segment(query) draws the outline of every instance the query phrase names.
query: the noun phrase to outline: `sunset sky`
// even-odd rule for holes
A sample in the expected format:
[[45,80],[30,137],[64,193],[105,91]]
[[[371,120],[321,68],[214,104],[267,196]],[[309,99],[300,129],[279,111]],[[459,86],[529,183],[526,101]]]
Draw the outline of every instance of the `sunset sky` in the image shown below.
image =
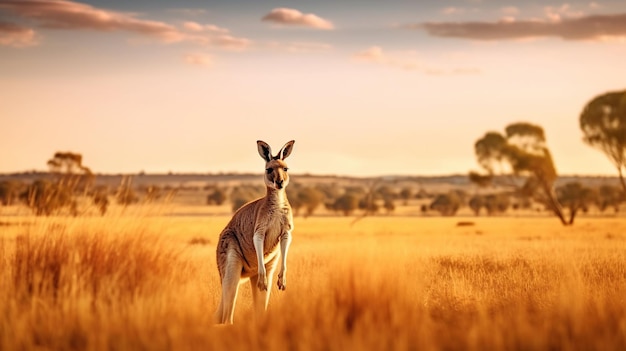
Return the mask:
[[267,141],[277,151],[287,140],[297,140],[288,164],[294,173],[354,175],[441,175],[478,169],[472,144],[489,130],[502,131],[509,122],[526,121],[543,125],[560,174],[617,174],[604,154],[583,144],[578,120],[582,107],[597,94],[626,88],[626,1],[591,1],[549,2],[482,0],[436,1],[264,1],[252,0],[190,1],[135,0],[131,1],[50,1],[0,0],[0,173],[43,169],[55,151],[82,152],[85,164],[97,173],[174,172],[261,172],[263,163],[256,150],[256,139]]

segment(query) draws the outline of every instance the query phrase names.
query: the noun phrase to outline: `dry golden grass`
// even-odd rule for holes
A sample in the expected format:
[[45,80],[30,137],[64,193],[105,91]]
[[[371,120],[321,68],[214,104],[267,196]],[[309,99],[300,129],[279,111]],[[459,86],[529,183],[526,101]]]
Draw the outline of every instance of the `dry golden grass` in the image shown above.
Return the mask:
[[315,217],[304,220],[297,218],[289,260],[288,291],[273,290],[268,313],[259,319],[253,316],[248,283],[240,289],[234,327],[220,327],[213,325],[213,314],[219,300],[219,278],[215,267],[214,244],[228,217],[168,217],[123,215],[94,218],[62,218],[4,217],[0,232],[0,350],[60,349],[65,350],[257,350],[345,350],[349,349],[404,350],[475,350],[496,349],[519,350],[626,350],[626,222],[622,219],[582,219],[572,228],[562,228],[554,218],[476,218],[474,226],[456,226],[458,218],[367,217],[351,225],[353,218]]

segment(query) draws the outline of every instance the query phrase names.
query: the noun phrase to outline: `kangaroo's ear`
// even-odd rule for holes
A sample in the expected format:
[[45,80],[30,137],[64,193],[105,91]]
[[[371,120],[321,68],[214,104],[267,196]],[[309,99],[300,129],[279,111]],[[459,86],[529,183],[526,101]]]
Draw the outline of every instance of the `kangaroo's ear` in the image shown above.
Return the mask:
[[295,140],[290,140],[292,141],[287,142],[280,150],[277,156],[278,156],[279,159],[283,160],[287,158],[291,153],[293,149],[293,146],[295,142]]
[[267,162],[271,161],[272,156],[271,151],[271,147],[266,143],[264,141],[258,140],[257,143],[258,151],[260,156]]

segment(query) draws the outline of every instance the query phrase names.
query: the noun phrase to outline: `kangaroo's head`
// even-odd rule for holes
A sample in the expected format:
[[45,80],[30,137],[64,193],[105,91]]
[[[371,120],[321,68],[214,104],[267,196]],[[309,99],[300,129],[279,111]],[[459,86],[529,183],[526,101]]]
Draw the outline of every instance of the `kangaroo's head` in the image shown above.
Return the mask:
[[261,157],[266,161],[265,170],[265,182],[266,186],[279,190],[285,188],[288,184],[289,180],[288,169],[287,165],[284,160],[290,155],[293,149],[294,140],[287,142],[279,151],[276,156],[272,156],[271,147],[266,143],[261,140],[257,141],[258,151]]

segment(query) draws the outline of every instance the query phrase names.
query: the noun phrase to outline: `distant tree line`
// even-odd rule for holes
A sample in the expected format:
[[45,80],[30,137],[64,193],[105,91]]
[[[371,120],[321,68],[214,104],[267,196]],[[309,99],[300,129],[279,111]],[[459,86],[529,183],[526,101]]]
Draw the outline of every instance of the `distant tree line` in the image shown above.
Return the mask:
[[[411,201],[421,202],[420,212],[424,214],[435,213],[444,216],[455,216],[461,208],[467,207],[477,216],[483,214],[489,216],[501,215],[515,211],[552,211],[552,203],[543,196],[538,196],[524,187],[511,191],[502,191],[470,195],[463,190],[454,189],[444,193],[430,194],[422,190],[416,191],[411,186],[397,187],[386,184],[371,187],[360,185],[341,186],[334,184],[319,184],[305,185],[294,183],[287,188],[288,198],[295,215],[306,217],[314,215],[321,207],[330,212],[341,216],[393,214],[397,206],[406,206]],[[619,187],[607,184],[592,188],[577,182],[570,182],[556,188],[555,198],[563,207],[563,213],[567,223],[572,225],[577,214],[586,213],[594,206],[601,213],[605,213],[608,208],[617,213],[621,205],[625,202],[621,196]],[[232,211],[235,211],[246,203],[264,196],[265,190],[264,186],[243,184],[231,188],[214,185],[208,186],[207,205],[222,205],[230,202]]]
[[[481,213],[491,216],[507,213],[508,211],[527,210],[542,210],[553,211],[552,202],[541,196],[530,197],[522,191],[507,191],[469,196],[464,192],[459,190],[453,190],[447,193],[436,195],[428,208],[423,209],[423,213],[429,210],[435,211],[444,216],[452,216],[457,214],[458,210],[466,206],[478,217]],[[608,210],[618,213],[622,204],[626,202],[622,196],[619,187],[607,184],[596,187],[585,186],[578,182],[570,182],[556,188],[555,195],[557,200],[563,207],[564,218],[569,225],[573,224],[576,216],[581,212],[586,213],[594,206],[600,213],[604,213]]]
[[112,199],[123,207],[140,202],[138,191],[143,194],[143,203],[149,203],[162,199],[163,191],[160,187],[153,185],[138,187],[132,187],[132,177],[123,177],[119,186],[115,190],[105,186],[95,186],[96,175],[85,165],[81,154],[72,152],[56,152],[47,163],[50,172],[47,177],[43,177],[28,184],[15,180],[0,181],[0,204],[4,206],[16,205],[20,203],[25,205],[37,216],[46,216],[65,213],[76,216],[85,211],[85,207],[94,206],[102,216],[106,213]]
[[[413,191],[409,188],[404,188],[397,191],[391,187],[386,185],[372,187],[368,188],[363,186],[340,186],[336,184],[319,184],[305,185],[294,182],[286,189],[289,202],[296,216],[308,217],[314,215],[318,209],[323,208],[336,214],[349,216],[360,210],[369,214],[377,214],[383,211],[389,214],[395,210],[397,201],[402,200],[404,204],[413,197]],[[265,195],[265,187],[258,185],[250,185],[244,184],[229,188],[212,185],[205,188],[208,192],[206,203],[210,205],[221,205],[230,200],[232,210],[235,211],[246,203],[259,198]]]

